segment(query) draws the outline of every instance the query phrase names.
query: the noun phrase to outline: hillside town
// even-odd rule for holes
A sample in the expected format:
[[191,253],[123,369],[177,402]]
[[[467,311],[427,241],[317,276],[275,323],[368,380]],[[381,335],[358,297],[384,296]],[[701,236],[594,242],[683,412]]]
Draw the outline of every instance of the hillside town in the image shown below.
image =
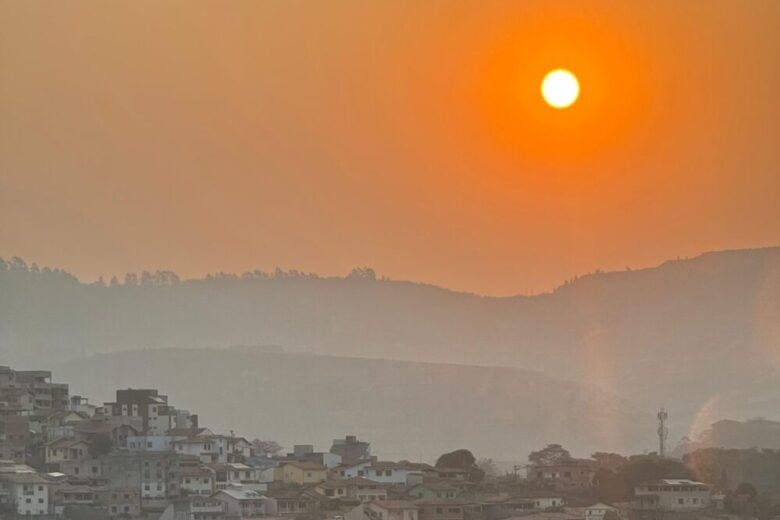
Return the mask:
[[0,368],[0,518],[79,519],[225,520],[229,519],[380,520],[616,520],[771,518],[779,514],[774,502],[762,508],[750,506],[757,493],[750,484],[705,482],[687,476],[683,463],[654,454],[628,458],[603,452],[588,459],[573,458],[562,446],[552,444],[528,456],[529,464],[501,474],[488,460],[478,460],[466,448],[443,454],[435,463],[384,460],[372,452],[371,443],[352,434],[334,440],[327,451],[317,451],[313,445],[295,445],[286,453],[279,441],[244,438],[235,432],[219,433],[200,423],[197,413],[179,408],[157,389],[116,389],[115,401],[96,405],[83,396],[69,394],[69,384],[53,382],[51,371]]

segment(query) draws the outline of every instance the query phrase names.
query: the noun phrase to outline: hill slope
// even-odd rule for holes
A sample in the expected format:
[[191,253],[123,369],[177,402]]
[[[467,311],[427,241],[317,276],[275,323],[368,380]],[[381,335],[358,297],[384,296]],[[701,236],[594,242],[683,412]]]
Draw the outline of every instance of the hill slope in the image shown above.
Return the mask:
[[560,287],[551,293],[532,297],[492,298],[453,292],[427,285],[375,279],[366,272],[347,278],[321,278],[293,273],[222,276],[180,282],[170,273],[142,276],[141,283],[113,286],[87,285],[64,273],[33,269],[16,261],[0,269],[0,363],[34,366],[66,360],[91,353],[154,348],[209,348],[236,345],[277,344],[293,350],[320,354],[519,367],[596,385],[633,403],[650,415],[662,403],[672,412],[672,441],[721,418],[746,419],[760,414],[775,417],[780,406],[780,383],[776,375],[780,360],[780,247],[708,253],[692,259],[670,261],[651,269],[587,275]]
[[[105,401],[112,399],[114,389],[128,387],[156,387],[168,395],[172,404],[200,414],[202,424],[224,432],[232,428],[242,435],[276,439],[291,447],[292,443],[313,443],[326,450],[331,440],[352,432],[372,441],[375,451],[383,457],[433,460],[444,451],[464,447],[472,448],[477,455],[507,460],[523,460],[531,450],[557,440],[578,452],[635,447],[647,441],[639,416],[624,402],[594,387],[565,381],[521,369],[437,364],[313,355],[258,352],[254,349],[197,350],[171,349],[117,353],[92,356],[56,367],[56,380],[72,382],[73,391]],[[652,417],[649,418],[647,432],[652,434]]]

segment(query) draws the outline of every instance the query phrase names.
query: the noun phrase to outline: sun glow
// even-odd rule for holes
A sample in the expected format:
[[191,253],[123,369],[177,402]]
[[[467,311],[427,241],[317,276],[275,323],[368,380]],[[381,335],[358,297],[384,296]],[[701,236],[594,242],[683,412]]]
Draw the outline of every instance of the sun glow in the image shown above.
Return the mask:
[[574,74],[567,70],[563,69],[555,69],[547,74],[542,81],[541,88],[542,95],[546,102],[551,106],[558,109],[566,108],[572,105],[578,98],[580,89],[578,80]]

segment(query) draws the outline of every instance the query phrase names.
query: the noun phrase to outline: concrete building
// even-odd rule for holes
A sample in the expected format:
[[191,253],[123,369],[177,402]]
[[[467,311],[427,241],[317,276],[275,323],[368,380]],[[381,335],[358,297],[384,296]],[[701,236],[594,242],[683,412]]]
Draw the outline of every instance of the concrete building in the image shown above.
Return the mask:
[[161,435],[166,434],[172,429],[197,427],[197,416],[191,414],[185,410],[178,410],[168,404],[168,397],[160,394],[157,389],[128,389],[116,391],[116,402],[105,403],[105,408],[114,416],[141,417],[141,433],[149,435]]
[[26,446],[30,438],[29,418],[18,415],[9,415],[7,416],[0,416],[0,460],[11,460],[18,463],[24,463],[26,458]]
[[28,516],[41,516],[50,514],[49,503],[49,489],[50,483],[47,479],[32,470],[24,471],[0,472],[0,487],[5,492],[0,496],[0,500],[8,508],[16,511],[17,515]]
[[344,463],[351,464],[362,460],[366,460],[370,458],[370,443],[363,441],[359,441],[355,435],[348,435],[343,439],[335,439],[332,444],[330,451],[331,453],[339,455]]
[[639,510],[655,510],[671,512],[682,512],[703,509],[710,506],[711,489],[705,483],[686,479],[663,479],[641,484],[635,487],[635,495],[639,503]]
[[419,520],[464,520],[466,513],[466,509],[469,505],[468,503],[445,499],[420,499],[413,502],[419,509]]
[[195,464],[181,464],[181,490],[191,495],[211,496],[216,490],[216,472],[213,468],[197,463]]
[[534,481],[542,483],[549,489],[560,492],[579,493],[586,492],[592,488],[593,481],[597,468],[595,461],[587,459],[571,459],[548,465],[536,465],[531,467],[528,472],[528,479]]
[[173,452],[175,448],[174,443],[177,439],[176,437],[165,435],[131,435],[127,437],[127,449],[134,452],[138,451],[169,452]]
[[177,500],[169,504],[158,520],[222,520],[226,518],[224,502],[219,500],[201,497],[189,497]]
[[116,451],[101,458],[102,473],[103,477],[109,479],[114,487],[134,489],[138,490],[141,498],[142,509],[153,511],[163,511],[169,500],[180,497],[181,469],[176,454],[164,452],[130,452]]
[[64,410],[68,408],[69,404],[69,385],[51,382],[52,374],[50,371],[34,371],[15,371],[15,379],[9,386],[30,390],[34,395],[34,408],[36,411],[53,409]]
[[321,483],[315,488],[321,494],[329,498],[338,498],[354,500],[365,502],[376,500],[387,500],[388,496],[387,489],[390,486],[372,481],[362,477],[356,477],[348,479],[331,479]]
[[98,503],[110,514],[112,518],[129,516],[134,517],[140,516],[142,512],[141,507],[141,497],[138,488],[127,488],[117,487],[112,483],[105,487],[99,488],[97,492]]
[[368,520],[419,520],[419,507],[412,502],[400,500],[389,500],[385,501],[374,501],[369,503],[365,506],[364,513]]
[[328,452],[315,452],[313,445],[295,445],[292,453],[288,453],[284,460],[307,462],[311,462],[325,467],[331,469],[335,468],[342,463],[342,459],[340,455]]

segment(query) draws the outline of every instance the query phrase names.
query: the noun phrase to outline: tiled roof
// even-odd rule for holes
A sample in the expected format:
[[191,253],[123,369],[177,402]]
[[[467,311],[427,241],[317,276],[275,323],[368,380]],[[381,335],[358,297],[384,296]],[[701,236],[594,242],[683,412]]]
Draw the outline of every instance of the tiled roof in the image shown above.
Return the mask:
[[378,500],[371,503],[386,510],[397,509],[419,509],[413,502],[402,500]]

